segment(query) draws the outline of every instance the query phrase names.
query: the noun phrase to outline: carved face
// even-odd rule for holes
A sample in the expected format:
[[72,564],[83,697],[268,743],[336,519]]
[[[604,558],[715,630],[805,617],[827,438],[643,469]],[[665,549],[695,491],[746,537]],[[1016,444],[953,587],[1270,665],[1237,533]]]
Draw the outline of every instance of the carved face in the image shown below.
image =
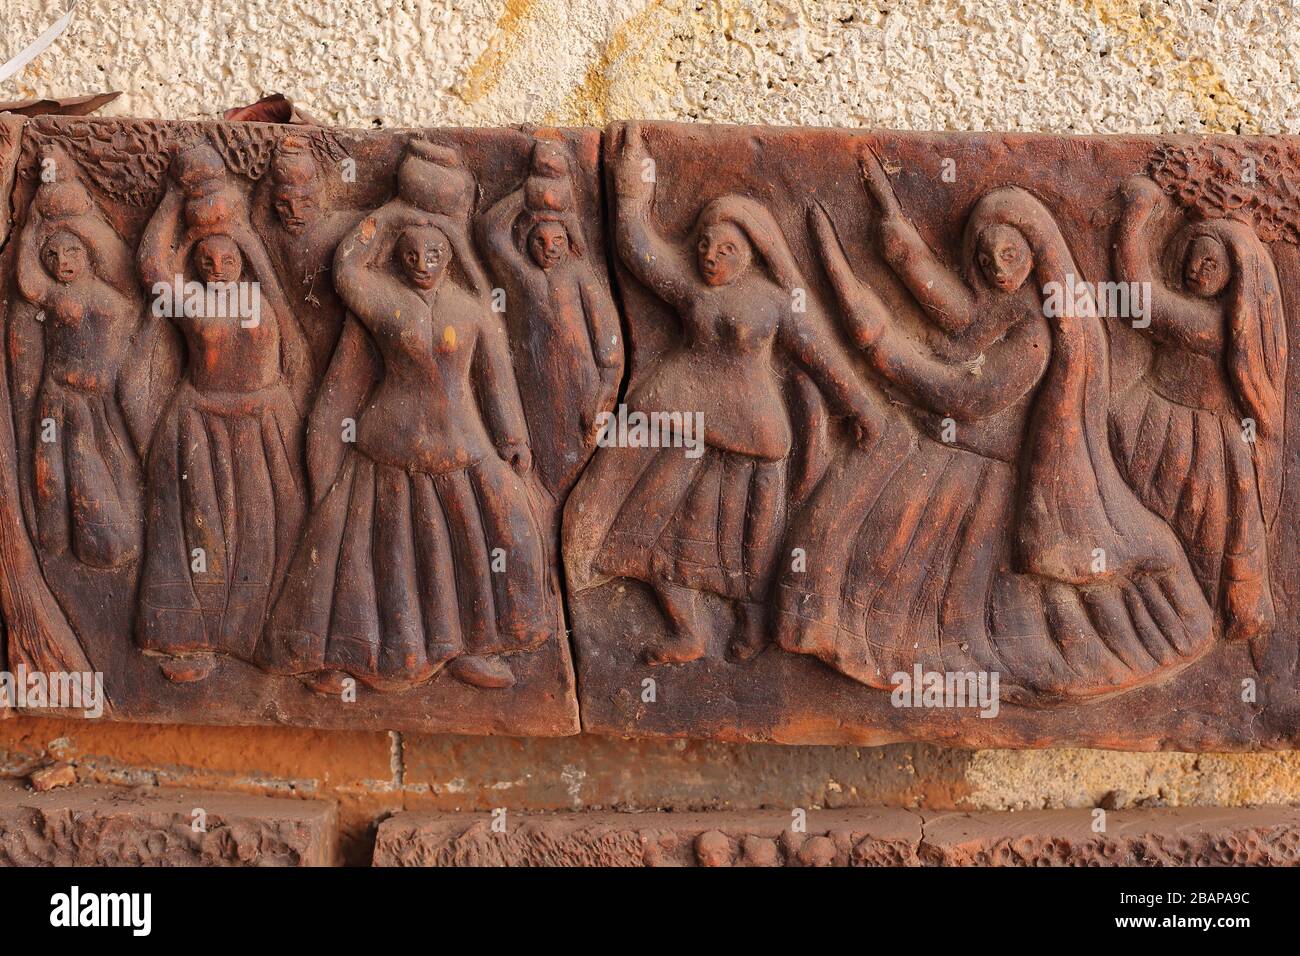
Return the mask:
[[1220,294],[1226,286],[1231,276],[1231,266],[1227,251],[1222,242],[1215,237],[1202,235],[1196,237],[1188,248],[1184,266],[1184,280],[1187,287],[1193,294],[1212,299]]
[[284,229],[294,236],[300,235],[317,219],[320,209],[320,201],[313,191],[301,189],[276,189],[274,196],[274,209]]
[[747,238],[738,227],[729,222],[711,224],[701,231],[697,247],[697,264],[702,277],[709,286],[721,286],[731,283],[745,273],[752,261],[752,249]]
[[442,279],[450,262],[450,245],[445,235],[434,226],[417,226],[406,229],[398,240],[396,253],[405,274],[412,284],[419,289],[430,290],[436,287]]
[[568,252],[569,240],[566,228],[560,222],[545,221],[538,224],[531,230],[528,241],[528,250],[532,259],[540,268],[547,270],[558,264]]
[[732,855],[729,839],[722,833],[714,830],[702,833],[696,838],[695,845],[696,856],[700,866],[711,867],[726,867],[731,865]]
[[989,283],[1003,292],[1013,292],[1019,289],[1027,279],[1033,267],[1033,258],[1027,242],[1020,231],[1010,226],[999,224],[985,228],[979,235],[977,253],[980,268]]
[[82,276],[86,270],[88,261],[87,249],[79,238],[65,231],[58,231],[44,243],[41,255],[43,264],[51,276],[61,283],[72,283]]
[[229,236],[215,235],[203,239],[196,247],[194,254],[195,265],[203,281],[210,283],[230,283],[239,281],[242,271],[242,256],[236,243]]

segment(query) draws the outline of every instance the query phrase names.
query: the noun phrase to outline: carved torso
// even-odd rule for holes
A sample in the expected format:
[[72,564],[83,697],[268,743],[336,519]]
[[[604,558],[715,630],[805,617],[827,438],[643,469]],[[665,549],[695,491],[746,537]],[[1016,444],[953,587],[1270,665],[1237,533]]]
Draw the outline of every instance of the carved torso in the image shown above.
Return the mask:
[[471,365],[480,332],[481,305],[449,282],[427,295],[405,290],[396,314],[368,314],[362,318],[384,361],[379,383],[358,422],[357,447],[373,460],[432,474],[467,467],[493,451],[483,424],[471,378]]
[[190,377],[196,388],[203,393],[249,393],[265,388],[277,382],[281,376],[280,338],[277,319],[267,301],[262,299],[260,320],[256,326],[244,327],[237,315],[205,316],[178,315],[173,320],[184,336],[190,359]]
[[138,317],[124,307],[126,300],[104,283],[83,279],[72,287],[57,287],[45,305],[46,368],[49,376],[60,383],[82,391],[99,391],[113,387]]
[[727,286],[702,289],[681,315],[684,333],[680,346],[664,356],[652,377],[632,393],[629,406],[642,411],[703,412],[705,440],[711,447],[769,460],[780,460],[790,453],[792,437],[772,362],[773,344],[782,315],[789,307],[789,297],[752,273]]

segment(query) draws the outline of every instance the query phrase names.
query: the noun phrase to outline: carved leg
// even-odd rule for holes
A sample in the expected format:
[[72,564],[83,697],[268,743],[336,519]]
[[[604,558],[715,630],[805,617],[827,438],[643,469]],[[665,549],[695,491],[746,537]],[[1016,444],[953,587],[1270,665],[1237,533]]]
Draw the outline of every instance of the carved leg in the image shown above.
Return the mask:
[[654,586],[656,596],[673,633],[669,638],[651,643],[644,651],[644,659],[648,664],[681,663],[696,660],[704,656],[707,648],[706,641],[698,622],[696,604],[698,593],[682,586],[659,580]]
[[1265,527],[1258,502],[1257,479],[1254,463],[1243,441],[1232,442],[1229,435],[1228,476],[1229,506],[1229,526],[1222,571],[1222,588],[1226,637],[1230,640],[1247,640],[1266,634],[1275,626],[1275,613],[1270,587]]
[[737,601],[736,606],[737,623],[735,632],[728,647],[729,656],[734,660],[741,661],[749,660],[765,650],[768,643],[767,616],[765,606],[759,602]]
[[1246,640],[1268,633],[1275,625],[1275,613],[1270,591],[1262,542],[1254,550],[1245,553],[1225,555],[1223,567],[1226,635],[1229,640]]

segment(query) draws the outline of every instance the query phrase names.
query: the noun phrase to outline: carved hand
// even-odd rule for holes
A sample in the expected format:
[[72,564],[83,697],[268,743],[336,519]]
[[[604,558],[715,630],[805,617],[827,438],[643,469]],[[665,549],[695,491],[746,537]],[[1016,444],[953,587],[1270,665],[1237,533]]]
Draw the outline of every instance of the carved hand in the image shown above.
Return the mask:
[[640,123],[630,122],[624,126],[622,157],[615,169],[617,191],[620,197],[625,196],[634,200],[643,200],[649,197],[653,190],[653,178],[647,179],[644,175],[645,161],[649,158],[642,139]]
[[860,167],[866,189],[875,201],[885,219],[902,219],[903,215],[901,207],[890,183],[887,175],[879,160],[869,146],[863,145],[860,157]]

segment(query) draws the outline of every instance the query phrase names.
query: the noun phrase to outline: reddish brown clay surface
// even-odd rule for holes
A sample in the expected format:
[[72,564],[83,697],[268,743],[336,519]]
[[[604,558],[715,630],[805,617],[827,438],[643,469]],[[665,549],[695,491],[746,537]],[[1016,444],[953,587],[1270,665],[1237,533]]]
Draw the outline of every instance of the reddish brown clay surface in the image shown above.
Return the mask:
[[0,116],[0,186],[8,198],[0,241],[0,585],[8,672],[101,674],[107,713],[125,719],[548,735],[600,733],[816,743],[919,739],[978,746],[1082,745],[1195,750],[1293,747],[1300,732],[1300,580],[1284,546],[1300,532],[1287,351],[1300,267],[1300,169],[1293,140],[888,133],[637,124],[594,130],[523,129],[350,132],[301,123],[199,123]]
[[1286,481],[1297,416],[1286,417],[1287,343],[1297,306],[1300,205],[1290,186],[1299,169],[1291,140],[880,133],[630,124],[605,133],[617,277],[633,356],[618,440],[601,446],[566,504],[564,554],[585,728],[600,732],[796,742],[879,742],[913,737],[979,746],[1066,744],[1187,750],[1295,746],[1298,725],[1296,568],[1285,550],[1300,525],[1299,481]]
[[36,794],[10,782],[0,782],[0,866],[68,865],[73,866],[326,866],[335,863],[336,813],[333,803],[154,788],[74,787]]
[[603,259],[598,132],[578,130],[453,130],[372,134],[253,123],[200,124],[37,117],[0,142],[0,157],[18,165],[10,236],[0,260],[6,363],[0,389],[0,549],[10,668],[40,673],[101,671],[108,710],[118,718],[549,735],[574,733],[578,723],[556,555],[560,501],[593,447],[592,420],[613,402],[622,371],[622,337]]
[[563,814],[493,817],[481,814],[398,814],[380,824],[375,851],[375,866],[893,866],[1296,865],[1300,860],[1300,811],[1290,808],[1239,810],[1195,809],[1113,812],[1070,810],[975,814],[933,813],[893,809],[847,811],[725,812],[698,814]]

